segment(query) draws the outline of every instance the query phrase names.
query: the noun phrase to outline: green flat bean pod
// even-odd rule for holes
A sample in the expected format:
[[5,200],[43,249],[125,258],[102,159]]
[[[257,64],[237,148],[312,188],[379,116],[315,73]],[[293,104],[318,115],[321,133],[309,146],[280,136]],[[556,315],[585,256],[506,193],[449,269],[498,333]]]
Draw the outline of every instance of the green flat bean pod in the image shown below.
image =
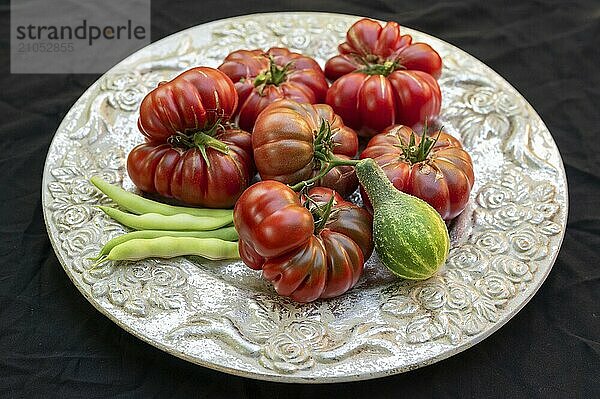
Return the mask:
[[186,214],[201,217],[223,217],[232,215],[233,210],[229,209],[218,209],[198,208],[178,206],[173,206],[148,199],[135,194],[115,185],[110,184],[98,176],[94,176],[90,180],[92,184],[121,207],[135,214],[156,213],[167,216],[179,214]]
[[239,258],[238,243],[214,238],[172,237],[165,236],[151,239],[133,239],[117,245],[104,257],[96,264],[99,264],[109,260],[116,261],[128,260],[132,261],[150,258],[170,258],[189,255],[196,256],[200,256],[212,260],[236,259]]
[[103,206],[98,207],[113,219],[122,224],[136,230],[168,230],[191,231],[199,231],[214,230],[230,224],[233,220],[233,214],[218,217],[194,216],[187,214],[178,214],[166,216],[156,213],[148,213],[140,215],[136,215],[124,212],[114,208]]
[[238,240],[238,234],[234,227],[231,226],[209,231],[176,231],[154,230],[145,230],[135,231],[115,237],[105,244],[100,251],[97,257],[90,259],[96,261],[108,255],[114,247],[130,240],[137,239],[150,239],[162,237],[182,237],[205,238],[216,238],[228,241],[234,241]]

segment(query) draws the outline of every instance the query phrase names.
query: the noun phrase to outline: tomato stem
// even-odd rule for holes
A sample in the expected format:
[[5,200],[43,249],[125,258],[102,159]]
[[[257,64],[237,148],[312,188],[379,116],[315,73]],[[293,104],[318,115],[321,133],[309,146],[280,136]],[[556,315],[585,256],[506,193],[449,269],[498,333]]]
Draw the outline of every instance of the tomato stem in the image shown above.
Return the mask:
[[228,154],[229,148],[226,144],[219,140],[205,133],[201,132],[196,132],[193,138],[195,146],[199,149],[208,167],[210,167],[210,162],[207,155],[206,151],[206,147],[212,148],[224,154]]
[[316,235],[324,228],[328,221],[333,209],[334,201],[334,195],[331,196],[328,202],[323,205],[317,204],[311,197],[307,195],[306,197],[308,202],[313,205],[312,209],[309,205],[309,209],[313,215],[314,223],[314,234]]
[[269,61],[269,68],[261,73],[255,77],[254,82],[254,87],[259,88],[262,95],[262,91],[266,85],[273,85],[278,86],[286,80],[288,71],[292,64],[291,61],[280,67],[276,63],[274,59],[271,55],[268,55]]
[[316,156],[324,154],[325,158],[332,154],[335,144],[333,141],[333,136],[336,129],[332,129],[329,121],[323,119],[318,132],[316,132],[313,147],[314,145],[314,151]]
[[202,156],[209,167],[211,166],[206,151],[206,147],[212,148],[224,154],[228,154],[229,148],[226,144],[214,137],[214,136],[220,129],[224,129],[224,127],[219,119],[208,129],[204,131],[197,131],[190,134],[182,133],[178,133],[168,138],[168,142],[175,147],[192,148],[197,147],[200,151]]
[[436,136],[432,137],[427,136],[428,129],[426,120],[425,122],[419,145],[416,144],[416,136],[414,131],[410,133],[409,144],[405,144],[403,140],[398,135],[399,144],[394,145],[402,150],[401,158],[407,161],[411,164],[414,164],[422,162],[428,159],[431,152],[438,140],[443,128],[440,128]]
[[224,154],[228,154],[229,148],[226,144],[219,140],[205,133],[201,132],[194,133],[194,142],[197,147],[209,147],[214,149]]
[[322,166],[320,170],[316,175],[311,178],[293,185],[290,185],[290,188],[295,191],[299,191],[313,184],[319,180],[323,177],[330,171],[336,167],[341,166],[354,166],[361,161],[357,160],[348,160],[339,158],[332,155],[331,154],[326,161],[322,161]]
[[309,179],[290,186],[294,191],[298,191],[311,185],[323,177],[334,168],[338,166],[354,165],[359,161],[338,158],[333,153],[334,146],[338,144],[333,141],[333,139],[336,129],[332,129],[329,121],[322,119],[319,130],[314,132],[315,136],[313,144],[314,150],[313,156],[320,164],[320,170],[316,175]]
[[368,75],[380,75],[387,76],[396,70],[401,69],[406,69],[396,60],[392,61],[388,60],[382,63],[377,63],[373,64],[365,61],[365,67],[359,70],[359,71]]

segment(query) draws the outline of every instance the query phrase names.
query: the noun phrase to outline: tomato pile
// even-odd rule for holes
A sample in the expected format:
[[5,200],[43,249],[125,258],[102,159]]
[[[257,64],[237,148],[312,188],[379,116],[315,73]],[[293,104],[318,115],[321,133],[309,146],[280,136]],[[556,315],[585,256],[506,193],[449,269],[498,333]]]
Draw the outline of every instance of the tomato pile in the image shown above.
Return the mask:
[[[324,71],[313,58],[282,48],[238,50],[228,55],[217,69],[202,66],[191,69],[152,90],[141,102],[138,127],[146,141],[132,149],[126,162],[129,176],[140,190],[194,206],[210,208],[233,208],[233,223],[239,235],[239,255],[246,265],[261,272],[279,294],[300,302],[339,296],[356,285],[374,248],[386,266],[403,278],[427,278],[439,268],[447,255],[449,240],[444,222],[457,217],[467,205],[474,180],[472,160],[458,140],[441,129],[427,129],[427,124],[441,113],[441,91],[437,81],[442,71],[442,60],[436,51],[425,43],[413,43],[411,35],[401,34],[398,23],[361,19],[348,30],[345,42],[338,45],[339,54],[326,61]],[[383,247],[406,241],[397,234],[413,237],[410,225],[402,225],[398,213],[408,214],[435,232],[431,242],[409,241],[410,251],[388,252]],[[360,186],[365,209],[345,200]],[[370,138],[364,150],[359,155],[359,136]],[[417,258],[405,261],[393,258],[409,252]]]

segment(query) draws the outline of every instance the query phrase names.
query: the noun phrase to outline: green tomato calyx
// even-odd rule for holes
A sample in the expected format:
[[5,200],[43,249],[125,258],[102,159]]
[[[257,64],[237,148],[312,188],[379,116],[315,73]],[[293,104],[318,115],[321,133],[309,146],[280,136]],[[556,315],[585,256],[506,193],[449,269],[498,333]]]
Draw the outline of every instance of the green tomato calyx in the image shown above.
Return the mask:
[[318,181],[334,168],[340,166],[349,165],[354,166],[359,160],[350,160],[338,158],[334,155],[333,150],[337,143],[332,140],[336,130],[331,128],[331,123],[323,119],[318,131],[314,131],[314,140],[313,145],[314,151],[313,155],[315,163],[315,170],[318,170],[313,177],[309,179],[290,186],[292,190],[297,191],[310,186]]
[[329,121],[322,119],[321,124],[318,131],[314,131],[314,153],[315,159],[319,160],[322,162],[327,162],[332,155],[333,154],[333,150],[336,144],[333,140],[333,136],[336,129],[332,129]]
[[334,204],[335,206],[334,195],[332,195],[327,203],[321,204],[317,202],[307,194],[305,196],[306,199],[305,206],[311,213],[313,217],[314,221],[314,234],[317,235],[324,229],[332,214]]
[[255,77],[253,84],[255,88],[258,88],[261,95],[265,86],[269,85],[273,85],[278,86],[287,80],[287,75],[291,66],[292,66],[292,62],[289,62],[282,66],[277,65],[274,59],[271,55],[268,55],[269,63],[268,69],[262,72]]
[[361,69],[359,71],[368,75],[381,75],[386,77],[396,70],[405,69],[405,67],[397,60],[388,60],[382,61],[378,59],[366,58],[363,57],[358,59],[365,66]]
[[425,124],[418,145],[416,142],[416,136],[414,131],[410,134],[409,142],[406,144],[400,136],[396,136],[399,142],[399,143],[394,146],[400,148],[402,152],[401,159],[408,162],[412,165],[423,162],[429,159],[432,150],[437,142],[442,131],[442,128],[439,129],[437,135],[434,137],[427,135],[427,124]]
[[229,154],[229,147],[222,141],[214,137],[218,132],[225,129],[225,126],[218,119],[211,127],[204,131],[200,130],[189,133],[188,134],[179,132],[176,134],[169,137],[168,141],[172,146],[187,149],[194,148],[198,148],[208,166],[211,166],[206,152],[206,147],[211,148],[224,154]]

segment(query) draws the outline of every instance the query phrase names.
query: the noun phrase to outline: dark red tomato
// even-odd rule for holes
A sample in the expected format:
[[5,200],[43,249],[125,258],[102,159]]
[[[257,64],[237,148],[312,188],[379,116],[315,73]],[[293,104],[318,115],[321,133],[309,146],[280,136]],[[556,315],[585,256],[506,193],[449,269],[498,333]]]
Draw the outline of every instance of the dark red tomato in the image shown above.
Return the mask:
[[219,69],[230,77],[234,83],[239,96],[240,106],[238,110],[238,124],[243,129],[251,131],[258,116],[265,107],[275,101],[286,98],[303,103],[324,103],[328,86],[327,81],[321,68],[314,59],[300,54],[292,52],[285,48],[271,48],[266,52],[259,50],[238,50],[228,55]]
[[309,191],[308,196],[300,200],[297,194],[284,184],[274,181],[262,181],[252,186],[240,197],[234,209],[234,222],[239,234],[240,257],[252,269],[262,269],[264,278],[272,282],[277,292],[299,302],[308,302],[321,298],[331,298],[342,294],[354,286],[362,273],[365,261],[372,254],[372,218],[366,210],[346,201],[333,190],[319,187]]
[[224,73],[212,68],[198,67],[185,72],[168,82],[163,82],[143,99],[137,126],[146,138],[146,143],[137,146],[130,152],[127,162],[128,172],[134,184],[143,191],[177,199],[188,204],[216,208],[231,207],[250,183],[254,171],[250,133],[232,127],[228,122],[237,107],[237,95],[234,85]]
[[368,19],[361,19],[348,29],[346,42],[342,43],[338,48],[340,54],[327,61],[324,74],[330,79],[335,81],[327,92],[326,102],[333,107],[334,111],[343,118],[346,124],[358,130],[361,135],[372,136],[394,123],[412,125],[439,114],[441,105],[441,91],[436,80],[441,73],[442,61],[438,53],[425,43],[412,43],[411,35],[401,35],[399,24],[390,21],[382,28],[378,22]]
[[[246,190],[239,199],[234,209],[234,223],[240,237],[240,241],[247,241],[255,252],[261,257],[272,257],[286,252],[301,245],[306,242],[314,229],[312,216],[309,210],[303,206],[297,194],[282,183],[266,180],[253,185]],[[251,268],[260,269],[263,265],[251,264]]]
[[[399,190],[423,199],[436,209],[444,220],[449,220],[459,215],[467,205],[471,189],[474,183],[473,165],[471,158],[456,138],[444,132],[440,132],[436,140],[437,133],[432,136],[426,136],[424,141],[409,127],[400,125],[390,127],[380,134],[373,137],[361,155],[361,159],[372,158],[379,164],[395,187]],[[363,198],[368,206],[368,198],[363,193]]]
[[138,128],[150,142],[165,143],[172,135],[210,129],[218,120],[229,121],[236,109],[238,102],[238,98],[232,81],[222,72],[213,68],[205,67],[197,67],[184,72],[169,82],[162,82],[144,98],[141,104],[138,122]]
[[[290,100],[281,100],[265,108],[256,121],[252,136],[254,154],[257,170],[263,180],[275,180],[288,184],[294,184],[317,175],[323,164],[323,158],[333,155],[345,159],[354,158],[358,149],[358,139],[355,131],[344,125],[342,119],[334,113],[331,107],[325,104],[303,104]],[[338,166],[325,175],[318,184],[332,188],[346,196],[352,193],[359,184],[352,166]]]
[[[157,193],[164,197],[177,199],[191,205],[215,208],[223,208],[232,207],[237,199],[249,185],[254,173],[251,139],[250,133],[237,129],[221,129],[211,139],[216,140],[215,146],[220,149],[212,148],[210,143],[205,143],[203,151],[198,147],[178,147],[169,143],[163,144],[146,142],[135,147],[128,155],[127,164],[128,174],[136,186],[144,192]],[[223,153],[221,148],[225,148],[226,153]]]

